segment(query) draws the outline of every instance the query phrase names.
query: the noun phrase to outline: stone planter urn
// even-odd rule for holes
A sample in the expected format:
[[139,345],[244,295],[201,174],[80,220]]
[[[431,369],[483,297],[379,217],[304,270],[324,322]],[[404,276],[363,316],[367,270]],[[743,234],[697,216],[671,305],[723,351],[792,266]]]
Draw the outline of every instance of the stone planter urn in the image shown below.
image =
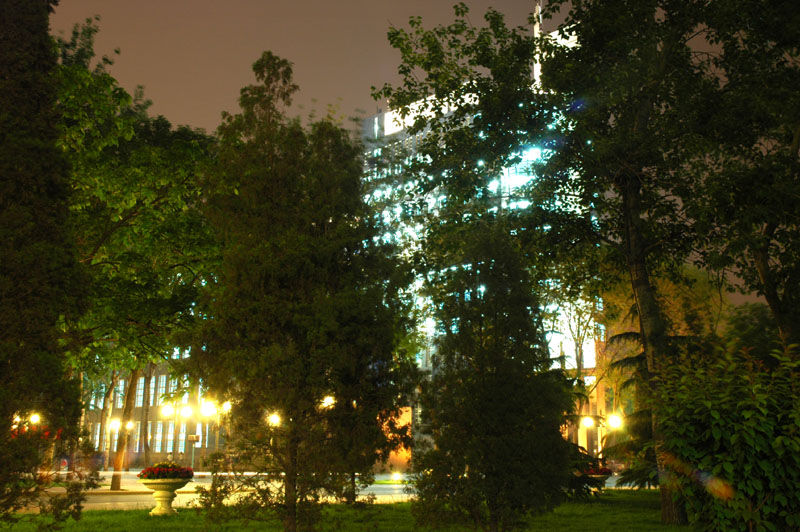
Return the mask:
[[186,485],[192,479],[182,478],[162,478],[160,479],[139,479],[140,482],[150,489],[154,491],[153,496],[156,502],[156,506],[150,512],[150,516],[168,516],[178,513],[171,505],[176,496],[176,491]]
[[593,474],[589,475],[586,475],[593,479],[595,479],[601,481],[603,487],[604,487],[606,482],[611,475],[609,474]]

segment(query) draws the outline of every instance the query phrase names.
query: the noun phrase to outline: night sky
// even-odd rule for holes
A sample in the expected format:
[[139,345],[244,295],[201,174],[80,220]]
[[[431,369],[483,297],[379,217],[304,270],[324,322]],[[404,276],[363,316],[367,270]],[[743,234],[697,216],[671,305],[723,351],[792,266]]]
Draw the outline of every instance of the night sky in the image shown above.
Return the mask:
[[[153,101],[151,114],[164,114],[171,122],[213,131],[219,123],[221,110],[236,111],[240,87],[255,81],[250,66],[266,49],[294,63],[295,82],[301,87],[292,113],[304,116],[312,109],[325,110],[328,104],[337,104],[343,115],[372,114],[382,105],[370,99],[370,87],[398,81],[396,71],[400,55],[389,46],[386,36],[389,25],[406,27],[409,16],[421,15],[427,26],[452,21],[454,0],[339,0],[135,0],[62,0],[50,22],[53,33],[69,33],[73,25],[95,15],[100,15],[100,30],[95,47],[99,55],[112,55],[114,48],[121,48],[111,72],[124,88],[132,92],[136,85],[144,85],[146,97]],[[511,25],[523,24],[535,5],[534,0],[468,0],[471,22],[482,26],[484,12],[490,5],[504,13]]]

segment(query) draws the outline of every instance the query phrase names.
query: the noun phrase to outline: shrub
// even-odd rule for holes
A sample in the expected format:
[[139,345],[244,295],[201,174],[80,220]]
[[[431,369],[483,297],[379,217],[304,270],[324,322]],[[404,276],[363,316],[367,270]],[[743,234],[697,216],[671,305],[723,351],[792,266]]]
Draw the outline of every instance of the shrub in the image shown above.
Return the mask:
[[667,480],[675,484],[685,500],[690,521],[703,530],[800,530],[800,435],[800,360],[780,353],[772,353],[774,362],[766,366],[746,352],[723,352],[719,356],[698,358],[685,357],[661,374],[656,405],[664,441],[665,462],[669,464],[670,476]]

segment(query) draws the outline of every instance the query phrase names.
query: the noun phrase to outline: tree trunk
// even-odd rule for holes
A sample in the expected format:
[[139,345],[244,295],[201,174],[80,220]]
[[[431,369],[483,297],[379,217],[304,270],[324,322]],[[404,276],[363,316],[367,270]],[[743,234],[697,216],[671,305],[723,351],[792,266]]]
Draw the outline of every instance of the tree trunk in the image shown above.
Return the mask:
[[351,505],[355,504],[357,497],[357,484],[356,482],[357,476],[356,472],[352,472],[348,474],[347,486],[344,492],[344,497],[345,503]]
[[[622,193],[625,211],[626,253],[632,289],[638,310],[641,340],[646,359],[650,382],[647,384],[652,388],[648,392],[652,398],[654,383],[652,379],[657,375],[663,362],[667,355],[667,327],[657,300],[655,290],[649,278],[649,273],[646,260],[647,254],[641,228],[640,190],[637,177],[631,177]],[[659,486],[661,497],[661,516],[663,524],[684,524],[688,522],[683,504],[673,502],[673,490],[666,484],[666,472],[663,453],[663,444],[658,424],[657,417],[653,411],[651,419],[656,458],[660,481]]]
[[113,393],[118,381],[118,371],[112,370],[110,382],[104,394],[103,401],[103,405],[101,413],[101,421],[99,449],[103,455],[103,461],[102,468],[105,472],[108,466],[110,442],[110,434],[107,434],[113,407],[111,403],[113,400]]
[[[87,421],[87,411],[89,403],[84,401],[84,393],[85,389],[84,382],[84,372],[79,372],[79,396],[81,399],[82,406],[79,424],[79,427],[81,434],[86,427]],[[68,451],[68,467],[70,474],[76,472],[76,460],[78,448],[77,444],[80,440],[80,435],[77,440],[73,439],[70,439]],[[88,437],[91,438],[91,433]]]
[[130,382],[125,393],[124,405],[117,442],[117,450],[115,454],[114,465],[114,470],[110,490],[120,490],[125,458],[127,451],[128,436],[131,430],[126,425],[132,421],[132,416],[134,405],[138,380],[141,374],[141,369],[136,368],[130,372]]
[[150,403],[150,382],[153,372],[153,363],[148,363],[146,367],[144,378],[144,389],[142,410],[141,419],[141,431],[142,445],[144,453],[144,467],[150,467],[150,448],[149,441],[150,437],[148,428]]
[[297,486],[298,476],[297,472],[298,458],[298,450],[294,435],[290,435],[287,451],[289,453],[285,475],[284,504],[285,508],[284,525],[284,532],[297,532]]
[[[790,345],[798,343],[794,320],[786,311],[788,307],[785,300],[782,300],[775,283],[775,277],[769,263],[768,244],[751,250],[751,255],[758,274],[763,294],[778,327],[782,345],[786,352]],[[765,237],[769,239],[772,235],[772,230],[769,226],[765,231]]]

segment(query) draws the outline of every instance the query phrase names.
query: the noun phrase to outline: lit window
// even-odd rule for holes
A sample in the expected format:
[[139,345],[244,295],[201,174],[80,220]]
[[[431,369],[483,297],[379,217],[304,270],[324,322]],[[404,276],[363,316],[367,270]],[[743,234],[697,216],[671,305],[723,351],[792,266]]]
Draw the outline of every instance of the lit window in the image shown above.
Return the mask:
[[163,401],[163,397],[166,392],[166,388],[167,376],[165,375],[160,375],[159,378],[157,405],[161,405]]
[[125,380],[120,378],[117,388],[115,392],[116,398],[116,408],[122,408],[124,399],[125,389]]
[[144,395],[145,381],[145,377],[139,377],[137,385],[136,394],[135,407],[139,407],[143,406]]
[[155,444],[154,449],[155,452],[162,452],[163,428],[163,422],[159,421],[156,424]]

